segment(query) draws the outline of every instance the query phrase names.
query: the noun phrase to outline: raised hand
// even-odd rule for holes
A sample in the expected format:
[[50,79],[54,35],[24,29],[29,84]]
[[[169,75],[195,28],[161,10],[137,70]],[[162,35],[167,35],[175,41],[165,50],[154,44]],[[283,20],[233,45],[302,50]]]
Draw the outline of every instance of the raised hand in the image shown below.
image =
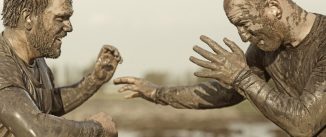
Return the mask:
[[122,63],[122,59],[119,52],[114,46],[108,45],[104,45],[101,50],[99,54],[93,71],[91,74],[94,78],[96,80],[102,83],[104,83],[110,80],[112,77],[117,67],[118,63]]
[[249,69],[249,68],[246,62],[245,56],[243,52],[234,42],[229,40],[226,38],[223,39],[224,43],[230,48],[232,52],[230,52],[224,49],[217,43],[208,37],[203,35],[199,38],[208,45],[214,52],[215,53],[213,53],[202,48],[198,46],[193,46],[193,50],[209,61],[205,61],[192,56],[190,58],[191,61],[199,66],[200,66],[207,69],[199,71],[198,71],[194,73],[196,76],[206,78],[212,78],[217,80],[223,86],[227,88],[231,88],[232,85],[235,80],[241,71],[245,69]]
[[157,89],[161,87],[160,86],[146,80],[134,77],[122,77],[114,79],[114,84],[126,84],[126,85],[119,89],[118,92],[132,91],[133,93],[130,94],[125,97],[126,98],[130,99],[131,98],[141,97],[142,98],[152,102],[155,102],[155,97]]

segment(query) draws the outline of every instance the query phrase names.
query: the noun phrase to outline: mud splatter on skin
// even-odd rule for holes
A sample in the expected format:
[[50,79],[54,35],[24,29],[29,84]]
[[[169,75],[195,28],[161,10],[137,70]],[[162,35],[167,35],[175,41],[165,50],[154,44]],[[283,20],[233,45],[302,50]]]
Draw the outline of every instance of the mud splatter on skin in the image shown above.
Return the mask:
[[264,50],[268,51],[272,51],[278,48],[282,43],[282,38],[290,35],[289,27],[282,23],[277,19],[271,19],[265,12],[266,6],[268,6],[267,2],[259,0],[246,1],[240,0],[225,0],[224,6],[226,13],[231,23],[235,25],[238,29],[241,39],[245,42],[249,41],[253,44]]
[[[290,0],[286,1],[289,6],[290,4],[289,8],[290,7],[292,11],[296,11],[292,13],[290,16],[286,17],[287,22],[289,22],[290,24],[290,22],[296,25],[300,25],[298,24],[304,21],[307,21],[307,18],[308,12],[303,9],[300,7],[294,2]],[[292,22],[289,20],[292,19]]]

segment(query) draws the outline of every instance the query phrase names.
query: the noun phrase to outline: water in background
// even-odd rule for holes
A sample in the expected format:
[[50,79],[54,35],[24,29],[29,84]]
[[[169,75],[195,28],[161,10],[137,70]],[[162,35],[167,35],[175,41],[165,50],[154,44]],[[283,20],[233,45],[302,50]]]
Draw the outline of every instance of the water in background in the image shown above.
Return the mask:
[[258,122],[256,123],[234,123],[227,126],[229,129],[228,131],[220,133],[214,132],[195,130],[172,130],[160,131],[156,132],[151,130],[145,131],[122,130],[119,131],[119,137],[279,137],[284,136],[286,135],[281,135],[277,132],[278,128],[274,124],[270,123],[262,122]]

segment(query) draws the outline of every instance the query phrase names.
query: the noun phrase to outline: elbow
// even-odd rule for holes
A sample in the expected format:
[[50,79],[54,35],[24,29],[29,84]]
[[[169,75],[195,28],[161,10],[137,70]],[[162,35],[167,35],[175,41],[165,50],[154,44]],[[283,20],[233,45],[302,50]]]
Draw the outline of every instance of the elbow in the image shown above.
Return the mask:
[[288,134],[294,137],[310,137],[314,136],[315,133],[316,135],[315,127],[311,120],[306,120],[308,121],[300,121],[294,122],[297,124],[289,124],[285,130],[286,130]]
[[37,130],[39,129],[28,129],[26,133],[27,134],[23,136],[26,137],[41,137],[42,135],[38,133],[41,132]]
[[20,137],[39,137],[41,136],[40,131],[41,130],[36,122],[37,121],[32,120],[32,118],[28,117],[28,116],[17,113],[12,113],[12,117],[8,117],[9,120],[10,118],[10,124],[11,130],[14,134],[15,136]]
[[42,135],[40,128],[29,127],[25,127],[25,128],[18,130],[13,130],[13,134],[14,132],[15,136],[20,137],[41,137],[45,135],[43,133]]
[[[313,128],[309,127],[305,127],[307,128],[300,128],[287,130],[288,134],[294,137],[310,137],[314,136],[315,133],[313,132]],[[297,127],[292,127],[295,128]]]
[[47,134],[43,132],[44,128],[42,131],[42,128],[32,127],[26,127],[25,129],[21,130],[19,130],[13,133],[18,137],[45,137],[43,136]]
[[312,113],[308,107],[299,107],[301,108],[294,109],[292,109],[297,111],[291,111],[291,113],[288,113],[287,116],[286,116],[281,119],[279,119],[279,121],[281,125],[278,125],[282,128],[290,135],[294,137],[311,137],[318,133],[317,129],[319,121],[315,118],[316,114]]

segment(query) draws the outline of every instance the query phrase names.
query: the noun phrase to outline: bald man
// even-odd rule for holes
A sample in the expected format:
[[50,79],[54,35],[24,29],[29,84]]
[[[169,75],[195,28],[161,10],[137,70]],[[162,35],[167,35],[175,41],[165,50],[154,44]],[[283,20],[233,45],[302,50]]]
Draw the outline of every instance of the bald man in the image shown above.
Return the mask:
[[[243,42],[250,42],[251,44],[246,54],[233,42],[227,39],[224,39],[225,44],[231,48],[231,53],[221,47],[216,42],[205,36],[201,36],[201,40],[207,44],[215,53],[210,52],[198,46],[193,47],[195,51],[208,60],[203,60],[193,57],[189,58],[192,62],[206,69],[202,71],[195,72],[195,76],[214,79],[214,80],[191,86],[165,87],[157,85],[142,79],[131,77],[126,77],[115,79],[115,83],[120,84],[128,84],[120,89],[121,92],[130,90],[135,92],[128,97],[140,97],[153,102],[178,108],[206,109],[211,108],[220,108],[237,104],[245,99],[251,102],[255,106],[269,119],[287,132],[290,136],[303,137],[318,136],[322,137],[326,136],[325,126],[326,122],[326,37],[326,16],[312,13],[306,11],[290,0],[224,0],[224,6],[225,12],[231,23],[236,26]],[[275,88],[267,84],[270,79],[275,83]]]

